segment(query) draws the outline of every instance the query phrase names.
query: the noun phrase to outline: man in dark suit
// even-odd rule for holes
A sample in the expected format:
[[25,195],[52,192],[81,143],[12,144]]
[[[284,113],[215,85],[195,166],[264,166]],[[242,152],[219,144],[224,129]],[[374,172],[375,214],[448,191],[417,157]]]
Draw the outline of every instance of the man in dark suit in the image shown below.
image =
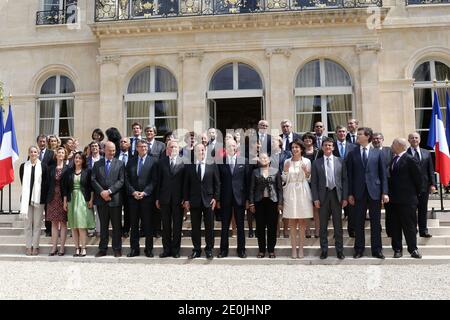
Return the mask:
[[205,250],[206,256],[209,260],[213,259],[213,255],[212,251],[214,247],[214,222],[213,211],[216,207],[216,203],[220,197],[220,182],[218,166],[215,163],[211,164],[206,164],[206,155],[205,146],[201,144],[196,144],[195,149],[196,160],[195,164],[189,165],[186,169],[184,185],[184,206],[186,210],[190,210],[191,215],[192,231],[193,253],[188,257],[191,259],[201,257],[201,220],[203,215],[204,220],[206,245]]
[[357,134],[357,142],[359,146],[349,153],[347,160],[347,164],[349,185],[349,203],[354,206],[355,232],[354,258],[359,258],[363,256],[365,245],[365,220],[367,208],[369,208],[370,223],[371,229],[371,244],[372,256],[377,258],[384,259],[382,251],[381,230],[381,202],[385,203],[389,202],[387,180],[386,167],[380,150],[370,147],[369,144],[372,139],[372,129],[364,127],[358,129]]
[[229,248],[229,229],[233,212],[236,223],[238,244],[237,249],[237,253],[240,258],[246,258],[245,245],[244,220],[245,214],[245,208],[248,204],[249,178],[249,168],[246,162],[245,158],[236,156],[237,146],[235,140],[229,139],[226,143],[226,152],[223,164],[219,164],[220,180],[220,184],[221,188],[220,193],[221,197],[218,205],[222,210],[222,223],[220,251],[218,258],[227,257]]
[[100,235],[99,252],[94,256],[99,257],[106,255],[109,241],[109,227],[110,221],[112,226],[112,245],[115,257],[120,257],[122,254],[121,228],[122,204],[122,195],[121,190],[124,184],[125,176],[125,168],[122,162],[114,157],[116,152],[114,143],[109,141],[105,143],[105,157],[95,163],[91,174],[92,184],[95,194],[94,202],[97,206],[100,219],[101,228]]
[[327,232],[329,217],[332,216],[334,232],[335,246],[338,259],[344,259],[343,248],[343,233],[341,215],[343,207],[347,206],[348,188],[346,164],[342,158],[333,155],[333,139],[326,137],[322,143],[323,157],[313,162],[311,177],[311,188],[314,206],[319,209],[320,219],[320,231],[321,259],[326,259],[328,255],[328,234]]
[[299,134],[292,131],[292,125],[290,121],[290,120],[285,119],[287,120],[282,120],[280,125],[281,125],[282,134],[278,135],[282,138],[283,142],[282,149],[284,151],[290,151],[290,143],[296,139],[301,139],[301,137]]
[[[42,134],[40,134],[37,138],[36,140],[39,148],[39,160],[40,160],[42,164],[46,165],[47,167],[51,167],[52,165],[56,165],[56,161],[54,158],[54,152],[51,150],[47,149],[48,139],[46,135]],[[51,221],[47,221],[45,218],[45,233],[47,237],[51,237]]]
[[319,122],[314,123],[314,129],[313,127],[314,134],[316,138],[316,148],[319,150],[321,150],[322,146],[322,140],[325,136],[323,134],[324,130],[324,126],[322,122],[319,121]]
[[[128,198],[127,189],[125,183],[122,189],[122,195],[123,205],[123,213],[124,219],[123,217],[122,235],[125,239],[129,237],[130,227],[130,211]],[[120,141],[120,153],[115,157],[122,161],[126,169],[128,161],[133,157],[130,149],[130,139],[127,137],[122,137]],[[138,124],[134,127],[136,127],[140,124]]]
[[132,130],[133,136],[129,138],[130,140],[130,152],[131,156],[133,156],[137,153],[136,144],[137,141],[142,139],[142,135],[141,137],[142,131],[142,125],[138,122],[134,122],[132,125]]
[[269,157],[271,156],[271,152],[272,138],[270,134],[268,134],[268,130],[269,124],[267,120],[260,120],[258,123],[258,129],[256,137],[257,141],[260,145],[260,149],[259,153],[267,153]]
[[148,143],[142,139],[137,142],[137,154],[128,163],[126,169],[126,183],[128,198],[130,209],[130,217],[131,231],[130,240],[131,252],[126,256],[130,257],[139,256],[140,252],[139,240],[140,236],[139,227],[141,222],[145,238],[145,248],[144,252],[147,257],[153,257],[153,239],[151,219],[153,212],[153,203],[155,199],[154,191],[157,179],[156,172],[156,160],[148,154]]
[[429,193],[434,193],[436,190],[436,185],[433,162],[429,151],[420,147],[420,135],[416,132],[413,133],[409,134],[408,139],[410,146],[407,151],[411,155],[419,162],[421,171],[421,176],[423,180],[421,192],[419,196],[418,208],[418,212],[417,216],[419,233],[420,237],[429,238],[433,236],[428,232],[427,225],[427,219],[428,205]]
[[[375,149],[379,149],[381,152],[386,165],[386,169],[388,180],[389,178],[389,166],[393,158],[392,151],[390,147],[383,146],[384,136],[378,132],[373,134],[372,145]],[[385,225],[387,236],[391,238],[391,216],[390,203],[384,203],[385,213]]]
[[177,140],[170,140],[167,146],[168,156],[163,158],[158,162],[157,171],[158,179],[157,179],[156,202],[156,207],[161,210],[162,216],[162,233],[163,251],[160,255],[160,259],[171,256],[178,259],[180,255],[181,240],[183,217],[183,193],[185,169],[184,159],[179,156],[179,146]]
[[356,144],[357,142],[357,136],[358,124],[358,120],[356,119],[349,119],[347,125],[348,132],[346,138],[347,141],[351,143]]
[[393,159],[390,167],[389,190],[390,204],[392,212],[392,247],[394,251],[394,258],[400,258],[402,255],[402,231],[404,235],[411,257],[420,259],[422,257],[417,248],[416,227],[416,211],[419,200],[418,198],[422,190],[423,179],[421,177],[421,171],[419,167],[419,162],[406,152],[407,146],[406,140],[402,138],[398,138],[393,141],[392,150],[396,155]]

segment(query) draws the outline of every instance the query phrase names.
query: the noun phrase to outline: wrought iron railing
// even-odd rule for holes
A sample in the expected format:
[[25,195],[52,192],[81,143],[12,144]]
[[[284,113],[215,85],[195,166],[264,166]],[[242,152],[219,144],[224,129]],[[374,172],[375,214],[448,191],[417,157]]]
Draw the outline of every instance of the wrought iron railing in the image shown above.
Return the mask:
[[293,11],[319,9],[359,8],[373,6],[382,7],[382,0],[96,0],[95,11],[95,22],[106,21],[129,20],[152,18],[186,16],[234,14],[268,12]]
[[450,4],[450,0],[404,0],[406,1],[406,5],[419,5],[436,4]]
[[75,4],[71,6],[69,6],[64,10],[58,10],[38,11],[36,14],[36,25],[47,25],[68,24],[77,23],[77,16],[78,10]]

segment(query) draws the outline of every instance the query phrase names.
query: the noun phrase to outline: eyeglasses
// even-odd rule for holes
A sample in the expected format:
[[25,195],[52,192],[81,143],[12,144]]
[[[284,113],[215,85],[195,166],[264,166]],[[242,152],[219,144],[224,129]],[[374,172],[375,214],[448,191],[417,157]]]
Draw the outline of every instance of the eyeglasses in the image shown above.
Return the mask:
[[315,126],[315,128],[323,128],[323,126]]

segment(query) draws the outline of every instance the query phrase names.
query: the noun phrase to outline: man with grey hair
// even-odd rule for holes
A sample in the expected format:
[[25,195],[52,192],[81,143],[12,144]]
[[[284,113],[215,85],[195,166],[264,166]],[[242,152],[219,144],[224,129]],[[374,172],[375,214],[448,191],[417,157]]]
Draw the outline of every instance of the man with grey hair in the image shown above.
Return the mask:
[[353,118],[354,119],[349,119],[347,125],[348,132],[346,138],[347,141],[351,143],[356,144],[357,142],[357,135],[358,127],[359,123],[358,120]]
[[162,142],[156,140],[155,138],[157,134],[157,130],[155,126],[151,125],[148,125],[144,130],[146,138],[145,140],[147,141],[148,145],[148,154],[152,156],[155,160],[158,160],[162,158],[165,154],[165,144]]
[[270,158],[271,152],[271,150],[272,138],[270,134],[268,134],[268,130],[269,124],[267,120],[260,120],[258,123],[258,129],[256,139],[257,137],[257,144],[258,142],[261,146],[260,154],[261,153],[267,153]]
[[422,180],[418,161],[406,152],[407,148],[407,141],[402,138],[396,138],[393,142],[391,148],[395,155],[390,166],[389,189],[390,207],[393,214],[391,218],[392,247],[394,251],[394,258],[400,258],[402,255],[402,231],[404,235],[411,257],[420,259],[422,257],[417,248],[416,227],[416,211],[419,200],[418,200],[422,187]]
[[281,125],[282,134],[278,135],[282,138],[283,142],[282,150],[285,151],[287,150],[290,151],[290,143],[296,139],[301,139],[301,137],[299,134],[292,131],[292,125],[290,120],[286,119],[281,121],[280,125]]

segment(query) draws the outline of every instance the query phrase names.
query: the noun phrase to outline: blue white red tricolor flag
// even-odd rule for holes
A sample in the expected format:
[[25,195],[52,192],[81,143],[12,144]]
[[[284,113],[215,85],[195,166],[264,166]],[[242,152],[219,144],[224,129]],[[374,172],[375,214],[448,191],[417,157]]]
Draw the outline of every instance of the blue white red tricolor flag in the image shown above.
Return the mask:
[[14,169],[13,165],[15,161],[19,159],[19,154],[14,124],[11,105],[9,107],[9,112],[6,123],[5,128],[3,135],[2,140],[0,151],[0,189],[14,181]]
[[[434,98],[428,138],[427,145],[435,150],[435,171],[439,173],[440,177],[440,181],[443,185],[447,185],[450,181],[450,157],[449,148],[441,112],[437,93],[435,90],[434,94]],[[450,116],[449,114],[446,116]]]

